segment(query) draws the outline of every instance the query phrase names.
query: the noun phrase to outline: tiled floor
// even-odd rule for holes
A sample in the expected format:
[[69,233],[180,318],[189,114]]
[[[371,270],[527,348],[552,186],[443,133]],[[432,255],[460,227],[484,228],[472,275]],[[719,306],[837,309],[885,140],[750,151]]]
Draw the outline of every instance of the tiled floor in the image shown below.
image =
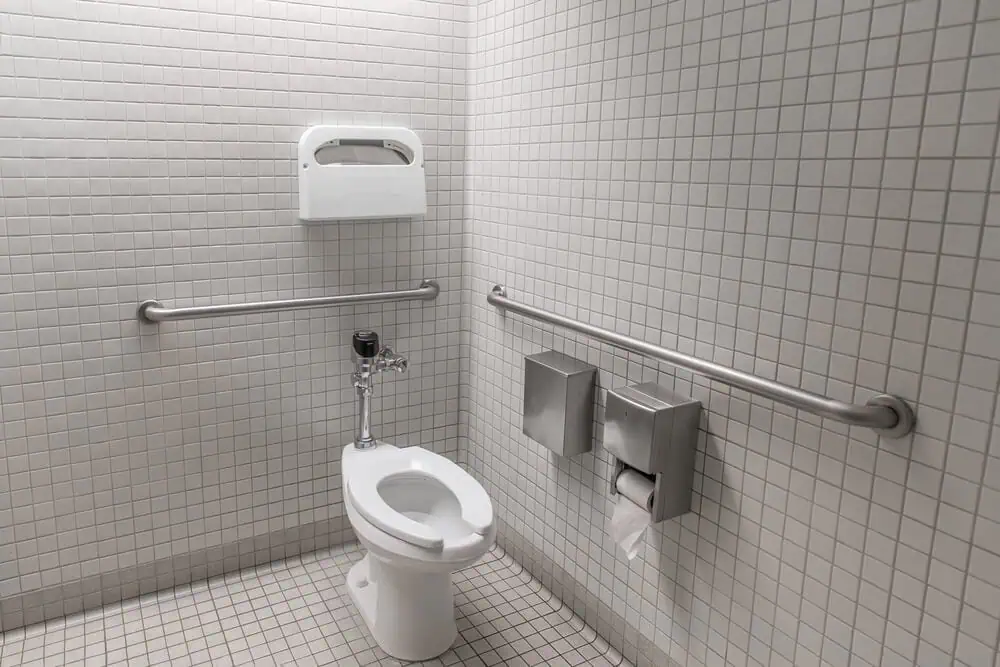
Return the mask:
[[[205,581],[0,635],[0,667],[16,666],[179,665],[399,665],[376,646],[349,598],[345,586],[345,573],[364,553],[355,545],[347,545]],[[460,637],[450,651],[427,665],[627,665],[621,656],[499,549],[492,550],[480,563],[455,575]]]

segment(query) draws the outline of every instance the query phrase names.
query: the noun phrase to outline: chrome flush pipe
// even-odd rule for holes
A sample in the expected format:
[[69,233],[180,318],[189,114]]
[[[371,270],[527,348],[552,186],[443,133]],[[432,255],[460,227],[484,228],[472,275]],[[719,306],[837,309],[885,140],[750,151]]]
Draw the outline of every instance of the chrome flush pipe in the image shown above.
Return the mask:
[[355,355],[355,370],[351,377],[358,394],[358,427],[354,445],[359,449],[368,449],[376,446],[377,442],[371,432],[371,403],[374,387],[374,376],[385,371],[405,372],[409,362],[404,356],[394,353],[390,346],[380,347],[377,333],[373,331],[359,331],[354,334],[352,342]]

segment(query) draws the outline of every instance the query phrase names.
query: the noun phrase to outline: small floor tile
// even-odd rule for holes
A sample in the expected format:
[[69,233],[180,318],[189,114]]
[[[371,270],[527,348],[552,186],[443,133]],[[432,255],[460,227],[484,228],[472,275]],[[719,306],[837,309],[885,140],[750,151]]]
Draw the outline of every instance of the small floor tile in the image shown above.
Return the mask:
[[[344,545],[144,596],[72,616],[0,634],[0,667],[28,665],[159,665],[175,667],[191,665],[321,665],[390,667],[406,664],[389,657],[378,647],[346,592],[346,573],[364,554],[357,545]],[[499,548],[494,548],[478,564],[454,574],[458,639],[446,654],[421,664],[436,667],[518,665],[595,665],[625,667],[626,663],[586,625]]]

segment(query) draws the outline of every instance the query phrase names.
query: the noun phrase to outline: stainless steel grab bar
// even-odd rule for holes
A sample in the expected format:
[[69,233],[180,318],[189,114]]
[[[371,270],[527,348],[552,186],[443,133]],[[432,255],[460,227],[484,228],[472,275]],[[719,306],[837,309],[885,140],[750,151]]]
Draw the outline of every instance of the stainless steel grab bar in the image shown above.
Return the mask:
[[137,314],[140,321],[151,323],[167,321],[198,319],[220,316],[239,315],[303,309],[321,307],[417,300],[435,300],[441,289],[435,280],[423,280],[418,288],[395,291],[387,291],[338,296],[292,299],[236,304],[196,306],[175,308],[170,308],[155,300],[144,301],[139,306]]
[[885,437],[900,438],[911,433],[917,420],[910,406],[902,398],[887,394],[875,396],[864,405],[844,403],[827,397],[693,357],[602,328],[534,307],[518,303],[509,299],[503,285],[495,285],[486,301],[499,309],[512,311],[533,319],[563,327],[603,341],[615,346],[692,371],[701,375],[796,408],[847,424],[872,428]]

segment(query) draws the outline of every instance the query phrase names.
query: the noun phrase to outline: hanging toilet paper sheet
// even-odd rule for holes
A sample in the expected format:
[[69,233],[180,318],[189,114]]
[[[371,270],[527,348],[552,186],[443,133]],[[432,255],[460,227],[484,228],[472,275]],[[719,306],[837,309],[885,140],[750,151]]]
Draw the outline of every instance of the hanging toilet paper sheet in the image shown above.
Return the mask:
[[619,496],[610,522],[610,532],[613,539],[625,552],[629,560],[634,559],[638,553],[639,546],[651,522],[650,512],[653,500],[653,482],[640,473],[630,470],[624,470],[616,480],[616,487]]

